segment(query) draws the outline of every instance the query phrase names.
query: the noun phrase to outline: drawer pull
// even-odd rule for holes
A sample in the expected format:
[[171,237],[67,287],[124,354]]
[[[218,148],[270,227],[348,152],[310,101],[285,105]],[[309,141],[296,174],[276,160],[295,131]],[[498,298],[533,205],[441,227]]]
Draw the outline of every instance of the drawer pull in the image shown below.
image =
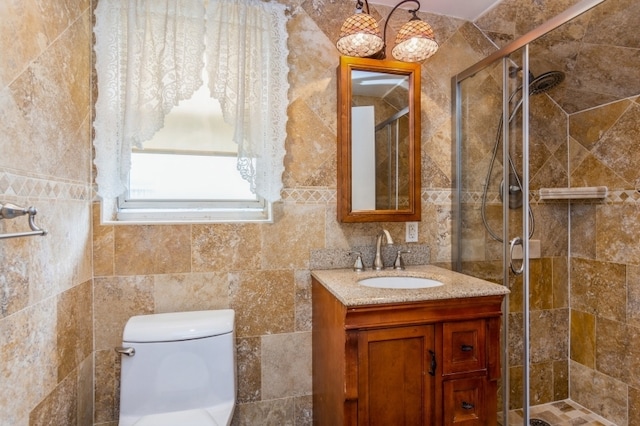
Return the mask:
[[430,369],[428,373],[432,376],[435,376],[437,366],[436,355],[432,350],[429,350],[430,356],[431,354]]
[[474,405],[470,403],[463,401],[462,404],[462,408],[466,410],[470,410],[474,408]]
[[474,347],[471,345],[462,345],[461,348],[462,351],[465,352],[469,352],[473,351]]

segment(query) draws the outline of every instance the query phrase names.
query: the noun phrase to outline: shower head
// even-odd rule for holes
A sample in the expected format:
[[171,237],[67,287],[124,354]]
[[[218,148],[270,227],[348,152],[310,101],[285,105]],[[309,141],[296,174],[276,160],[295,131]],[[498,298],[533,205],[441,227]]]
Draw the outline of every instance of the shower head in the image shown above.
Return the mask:
[[529,87],[529,91],[530,95],[535,95],[541,93],[547,92],[561,83],[565,78],[565,74],[560,71],[551,71],[542,74],[535,78],[531,79]]

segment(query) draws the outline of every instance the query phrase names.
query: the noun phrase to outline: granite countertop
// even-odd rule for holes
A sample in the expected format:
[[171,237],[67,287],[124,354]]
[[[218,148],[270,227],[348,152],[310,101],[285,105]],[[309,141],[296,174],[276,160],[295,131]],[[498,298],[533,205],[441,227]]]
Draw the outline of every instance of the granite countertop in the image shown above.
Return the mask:
[[[431,265],[417,265],[415,266],[407,266],[404,271],[386,270],[381,271],[367,270],[360,272],[356,272],[351,269],[338,269],[314,270],[310,273],[330,292],[341,302],[346,306],[357,306],[447,299],[503,295],[508,294],[509,290],[503,286],[473,277]],[[442,286],[418,289],[388,289],[368,287],[358,284],[359,280],[377,276],[400,276],[430,278],[442,282]]]

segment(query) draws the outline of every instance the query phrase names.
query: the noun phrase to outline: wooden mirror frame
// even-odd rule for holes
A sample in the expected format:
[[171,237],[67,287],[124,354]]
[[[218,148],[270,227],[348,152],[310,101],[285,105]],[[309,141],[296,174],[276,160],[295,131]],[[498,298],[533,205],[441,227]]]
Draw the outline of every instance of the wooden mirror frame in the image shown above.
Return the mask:
[[[421,155],[420,142],[421,132],[420,85],[421,79],[419,63],[412,63],[341,56],[338,71],[338,91],[337,95],[338,105],[337,111],[338,117],[337,193],[337,214],[339,222],[388,222],[421,221]],[[351,125],[352,109],[352,91],[351,76],[353,70],[375,72],[381,72],[409,76],[409,159],[408,208],[395,210],[352,210],[353,191],[351,179],[352,171],[352,129]]]

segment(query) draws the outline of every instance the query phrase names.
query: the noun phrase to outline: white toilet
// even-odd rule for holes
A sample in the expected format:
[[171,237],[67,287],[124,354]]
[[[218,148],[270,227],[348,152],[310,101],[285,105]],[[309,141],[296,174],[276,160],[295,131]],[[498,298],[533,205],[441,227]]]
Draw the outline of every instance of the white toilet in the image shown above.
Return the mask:
[[234,310],[220,310],[185,312],[134,316],[128,320],[123,333],[123,346],[115,349],[122,355],[119,426],[176,426],[180,425],[199,426],[230,426],[234,410],[236,397],[236,378]]

